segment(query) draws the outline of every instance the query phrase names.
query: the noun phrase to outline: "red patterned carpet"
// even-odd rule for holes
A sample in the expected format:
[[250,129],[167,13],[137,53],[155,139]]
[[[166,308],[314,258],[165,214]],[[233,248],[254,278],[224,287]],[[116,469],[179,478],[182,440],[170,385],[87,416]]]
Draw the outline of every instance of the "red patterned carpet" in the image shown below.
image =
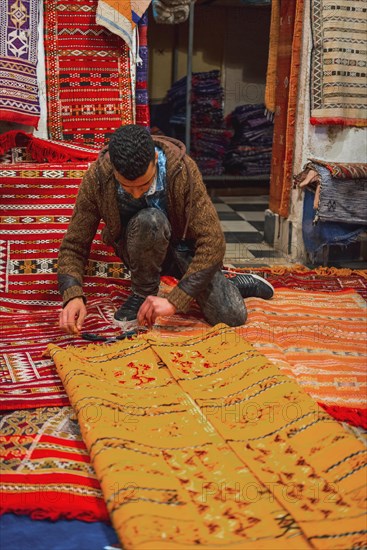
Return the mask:
[[133,122],[133,103],[128,46],[123,40],[95,22],[97,3],[93,0],[83,0],[83,2],[66,2],[62,0],[48,0],[44,3],[45,15],[45,46],[48,110],[48,130],[51,139],[61,139],[75,143],[84,144],[104,145],[115,129],[122,125]]
[[[88,166],[87,162],[82,163],[71,162],[55,164],[24,164],[4,165],[0,172],[0,186],[2,209],[0,220],[0,253],[2,260],[0,267],[0,288],[2,305],[27,310],[59,304],[60,299],[56,282],[56,264],[59,247],[68,225],[72,212],[81,179]],[[112,282],[127,276],[118,258],[101,242],[99,230],[93,243],[91,254],[86,273],[85,288],[87,295],[98,297],[108,296],[105,283],[107,278]]]
[[108,514],[99,483],[97,479],[87,451],[81,437],[79,427],[71,407],[54,408],[48,407],[29,411],[20,410],[4,415],[1,419],[0,453],[2,486],[1,513],[13,512],[22,515],[28,515],[35,519],[50,519],[54,521],[61,518],[76,519],[87,521],[108,521]]

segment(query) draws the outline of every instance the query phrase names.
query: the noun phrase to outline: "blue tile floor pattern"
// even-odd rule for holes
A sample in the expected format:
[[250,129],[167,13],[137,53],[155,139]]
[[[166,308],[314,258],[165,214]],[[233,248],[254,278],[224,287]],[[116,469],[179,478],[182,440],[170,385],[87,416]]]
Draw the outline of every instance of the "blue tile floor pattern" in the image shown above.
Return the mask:
[[238,267],[255,266],[264,266],[289,264],[289,259],[270,245],[264,241],[264,229],[265,211],[268,207],[269,201],[269,196],[247,196],[243,197],[233,196],[218,196],[212,198],[215,207],[222,225],[226,241],[226,247],[225,264]]

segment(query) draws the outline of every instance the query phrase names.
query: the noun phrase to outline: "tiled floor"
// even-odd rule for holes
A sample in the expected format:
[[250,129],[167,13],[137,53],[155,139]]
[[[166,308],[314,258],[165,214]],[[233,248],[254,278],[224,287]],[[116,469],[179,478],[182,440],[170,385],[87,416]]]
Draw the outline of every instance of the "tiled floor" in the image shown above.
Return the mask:
[[[265,211],[268,207],[270,197],[264,195],[260,196],[221,196],[211,197],[221,221],[227,244],[226,249],[225,264],[240,267],[283,265],[290,265],[294,263],[289,256],[275,249],[264,241],[264,229]],[[366,252],[358,259],[358,250],[352,250],[357,247],[358,243],[353,243],[347,249],[339,247],[332,247],[330,254],[328,265],[340,268],[361,269],[367,269]],[[313,265],[304,264],[308,267],[313,267]]]
[[237,266],[268,265],[289,263],[290,261],[264,241],[264,227],[265,211],[268,207],[269,201],[269,196],[248,196],[244,197],[230,196],[219,196],[212,199],[221,221],[227,244],[226,250],[225,263]]

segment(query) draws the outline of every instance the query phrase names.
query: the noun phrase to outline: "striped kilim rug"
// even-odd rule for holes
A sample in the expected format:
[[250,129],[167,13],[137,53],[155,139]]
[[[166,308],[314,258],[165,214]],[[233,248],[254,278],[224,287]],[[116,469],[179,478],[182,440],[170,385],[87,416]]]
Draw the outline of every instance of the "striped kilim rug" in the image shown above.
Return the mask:
[[54,345],[49,348],[77,416],[81,431],[102,489],[111,520],[125,549],[214,548],[225,544],[225,548],[362,548],[366,543],[366,530],[364,514],[366,447],[328,415],[291,379],[250,344],[244,341],[236,330],[218,324],[195,337],[162,338],[154,335],[142,336],[130,342],[65,350]]
[[[67,397],[51,361],[41,355],[49,341],[62,341],[66,344],[72,340],[57,329],[56,325],[60,303],[60,297],[57,287],[56,266],[59,247],[68,225],[81,179],[89,163],[70,162],[59,164],[26,164],[4,165],[0,171],[0,186],[2,210],[0,217],[0,297],[2,338],[0,342],[1,388],[1,407],[6,409],[64,405],[69,403]],[[93,244],[90,259],[86,269],[85,290],[88,296],[94,296],[94,300],[110,296],[109,283],[121,281],[129,275],[111,249],[104,246],[98,233]],[[86,326],[92,331],[99,331],[107,325],[103,305],[93,306],[93,300],[90,304],[90,315]]]
[[[71,162],[58,164],[24,164],[6,165],[0,171],[0,188],[2,208],[0,219],[0,250],[2,261],[0,265],[0,282],[1,302],[3,306],[18,307],[26,310],[59,304],[60,298],[57,288],[56,273],[56,265],[59,247],[71,217],[80,182],[88,166],[87,162],[80,163]],[[100,297],[109,295],[105,285],[107,277],[112,281],[124,277],[124,269],[118,258],[101,242],[99,230],[95,238],[86,272],[85,289],[87,294]]]
[[[69,405],[69,400],[59,377],[50,358],[43,353],[50,342],[54,342],[61,346],[76,345],[84,346],[86,342],[80,338],[76,339],[62,332],[57,326],[60,308],[55,303],[53,307],[34,309],[30,311],[0,307],[0,322],[2,333],[0,344],[0,410],[26,409],[38,407]],[[85,331],[92,334],[96,333],[111,337],[119,334],[120,330],[112,325],[112,319],[116,306],[108,299],[102,300],[89,300],[88,305],[88,317],[85,323]]]
[[84,144],[104,145],[115,129],[122,125],[133,122],[132,92],[128,46],[121,38],[113,34],[107,29],[96,24],[97,1],[93,0],[83,0],[79,2],[67,2],[63,0],[46,0],[45,5],[45,44],[49,137]]
[[34,519],[49,519],[54,521],[61,518],[76,519],[87,521],[108,521],[108,513],[104,502],[102,493],[87,451],[81,437],[79,427],[71,407],[54,408],[49,407],[24,411],[18,410],[2,416],[0,422],[1,431],[0,442],[1,477],[1,514],[10,512],[22,515],[28,515]]
[[333,124],[353,126],[367,126],[367,111],[366,102],[367,94],[366,71],[366,49],[367,45],[366,22],[366,0],[340,0],[334,3],[327,0],[311,0],[311,17],[313,40],[311,78],[311,124]]
[[249,315],[247,324],[239,330],[241,334],[270,359],[276,361],[282,371],[291,377],[312,397],[336,418],[367,428],[367,314],[365,301],[356,293],[347,290],[331,294],[283,289],[277,289],[275,299],[265,303],[258,299],[250,298],[246,300]]

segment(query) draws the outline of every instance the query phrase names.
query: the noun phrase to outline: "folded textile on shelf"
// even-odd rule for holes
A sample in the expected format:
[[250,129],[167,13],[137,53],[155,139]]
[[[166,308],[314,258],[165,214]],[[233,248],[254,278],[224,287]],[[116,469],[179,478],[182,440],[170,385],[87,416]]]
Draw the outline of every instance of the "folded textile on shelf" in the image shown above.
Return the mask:
[[302,188],[308,188],[315,191],[314,209],[316,210],[314,220],[314,224],[319,221],[326,222],[335,222],[354,225],[358,224],[367,225],[367,210],[365,206],[367,202],[367,163],[337,163],[314,159],[310,159],[301,172],[294,177],[295,184]]
[[269,176],[271,169],[271,161],[273,134],[273,124],[265,115],[265,104],[245,104],[238,107],[226,117],[226,124],[228,128],[233,128],[234,134],[230,144],[225,154],[224,163],[225,169],[227,173],[237,175],[251,176],[262,175]]
[[[231,129],[225,127],[223,113],[223,89],[220,82],[220,73],[217,69],[213,71],[193,73],[192,78],[191,105],[192,112],[191,119],[191,143],[190,154],[197,163],[201,172],[205,175],[222,175],[224,171],[223,160],[233,133]],[[166,96],[171,109],[170,123],[176,137],[185,141],[187,77],[183,77],[173,84]]]

